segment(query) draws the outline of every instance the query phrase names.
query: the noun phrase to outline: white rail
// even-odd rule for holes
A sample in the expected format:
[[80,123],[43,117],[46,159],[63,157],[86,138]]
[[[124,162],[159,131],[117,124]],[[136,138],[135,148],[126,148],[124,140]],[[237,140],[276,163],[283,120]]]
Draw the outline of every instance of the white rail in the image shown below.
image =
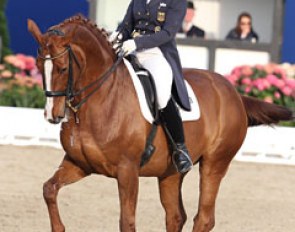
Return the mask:
[[[43,110],[39,109],[18,108],[8,107],[0,107],[0,144],[25,145],[40,145],[61,148],[59,139],[60,125],[53,125],[46,122],[43,116]],[[245,141],[237,155],[236,160],[242,161],[295,165],[295,128],[258,126],[258,127],[249,128]]]
[[59,139],[60,125],[53,125],[47,122],[44,118],[43,113],[44,111],[40,109],[18,108],[12,107],[0,107],[0,144],[27,145],[35,145],[50,146],[54,147],[59,148],[61,147]]
[[247,135],[245,140],[240,150],[236,156],[236,160],[242,161],[267,163],[280,164],[295,165],[295,128],[285,127],[277,127],[259,126],[257,127],[253,127],[248,129]]

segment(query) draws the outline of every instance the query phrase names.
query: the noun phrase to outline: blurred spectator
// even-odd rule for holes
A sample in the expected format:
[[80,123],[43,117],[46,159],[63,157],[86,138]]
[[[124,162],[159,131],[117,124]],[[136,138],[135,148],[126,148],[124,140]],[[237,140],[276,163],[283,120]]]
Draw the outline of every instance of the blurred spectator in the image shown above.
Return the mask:
[[189,1],[187,3],[187,9],[184,21],[183,20],[183,25],[179,32],[180,33],[185,33],[187,37],[197,37],[204,38],[205,36],[205,31],[198,27],[193,24],[193,19],[195,15],[195,10],[193,2]]
[[237,20],[237,24],[235,28],[230,31],[226,37],[226,39],[231,40],[235,40],[248,41],[254,43],[258,42],[259,38],[257,34],[253,29],[252,24],[252,18],[250,14],[246,12],[244,12],[240,14]]

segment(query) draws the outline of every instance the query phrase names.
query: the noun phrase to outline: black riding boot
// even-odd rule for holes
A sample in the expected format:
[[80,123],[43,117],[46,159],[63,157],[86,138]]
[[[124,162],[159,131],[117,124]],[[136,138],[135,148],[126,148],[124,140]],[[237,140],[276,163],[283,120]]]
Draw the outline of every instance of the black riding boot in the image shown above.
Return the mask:
[[183,173],[187,172],[188,171],[192,168],[193,164],[185,144],[183,127],[181,118],[177,108],[176,108],[175,104],[172,99],[170,99],[167,105],[164,109],[160,110],[160,112],[162,123],[164,123],[168,131],[167,133],[170,138],[170,140],[172,139],[175,145],[172,144],[172,160],[178,172]]

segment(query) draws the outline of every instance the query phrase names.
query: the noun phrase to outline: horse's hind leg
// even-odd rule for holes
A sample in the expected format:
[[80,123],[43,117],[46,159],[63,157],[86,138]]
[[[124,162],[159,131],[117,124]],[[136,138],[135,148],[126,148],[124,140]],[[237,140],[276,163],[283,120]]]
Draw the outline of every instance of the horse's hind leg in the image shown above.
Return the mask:
[[221,181],[225,174],[229,165],[231,158],[222,156],[223,155],[217,156],[214,157],[218,157],[218,160],[208,160],[204,159],[200,160],[200,187],[199,206],[197,215],[194,219],[194,223],[193,232],[208,232],[212,230],[215,224],[215,203]]
[[50,219],[51,224],[52,232],[62,232],[66,230],[60,218],[57,202],[57,195],[60,188],[68,184],[73,183],[81,179],[86,176],[83,170],[76,166],[66,155],[59,168],[52,177],[48,181],[44,183],[43,190],[43,195],[48,208]]
[[159,178],[159,180],[160,197],[162,205],[166,212],[166,231],[169,232],[180,232],[182,229],[187,217],[184,209],[182,200],[181,189],[183,178],[178,172],[177,174],[163,178]]

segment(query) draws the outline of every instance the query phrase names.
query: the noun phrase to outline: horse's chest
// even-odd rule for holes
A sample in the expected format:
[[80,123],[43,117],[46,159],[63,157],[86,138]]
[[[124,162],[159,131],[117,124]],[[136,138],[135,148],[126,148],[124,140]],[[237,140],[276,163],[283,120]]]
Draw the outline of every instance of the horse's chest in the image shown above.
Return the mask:
[[[111,155],[105,155],[110,153],[108,152],[102,151],[99,146],[98,140],[86,131],[80,130],[80,127],[70,127],[64,124],[61,134],[61,141],[66,152],[75,162],[81,164],[80,166],[86,167],[86,168],[91,170],[91,172],[95,172],[109,176],[116,176],[116,167],[111,160]],[[116,153],[115,151],[112,152]]]
[[64,149],[68,156],[83,168],[90,168],[90,166],[87,159],[83,153],[81,139],[81,135],[79,130],[78,127],[73,124],[69,123],[65,123],[62,125],[61,136],[61,142]]

